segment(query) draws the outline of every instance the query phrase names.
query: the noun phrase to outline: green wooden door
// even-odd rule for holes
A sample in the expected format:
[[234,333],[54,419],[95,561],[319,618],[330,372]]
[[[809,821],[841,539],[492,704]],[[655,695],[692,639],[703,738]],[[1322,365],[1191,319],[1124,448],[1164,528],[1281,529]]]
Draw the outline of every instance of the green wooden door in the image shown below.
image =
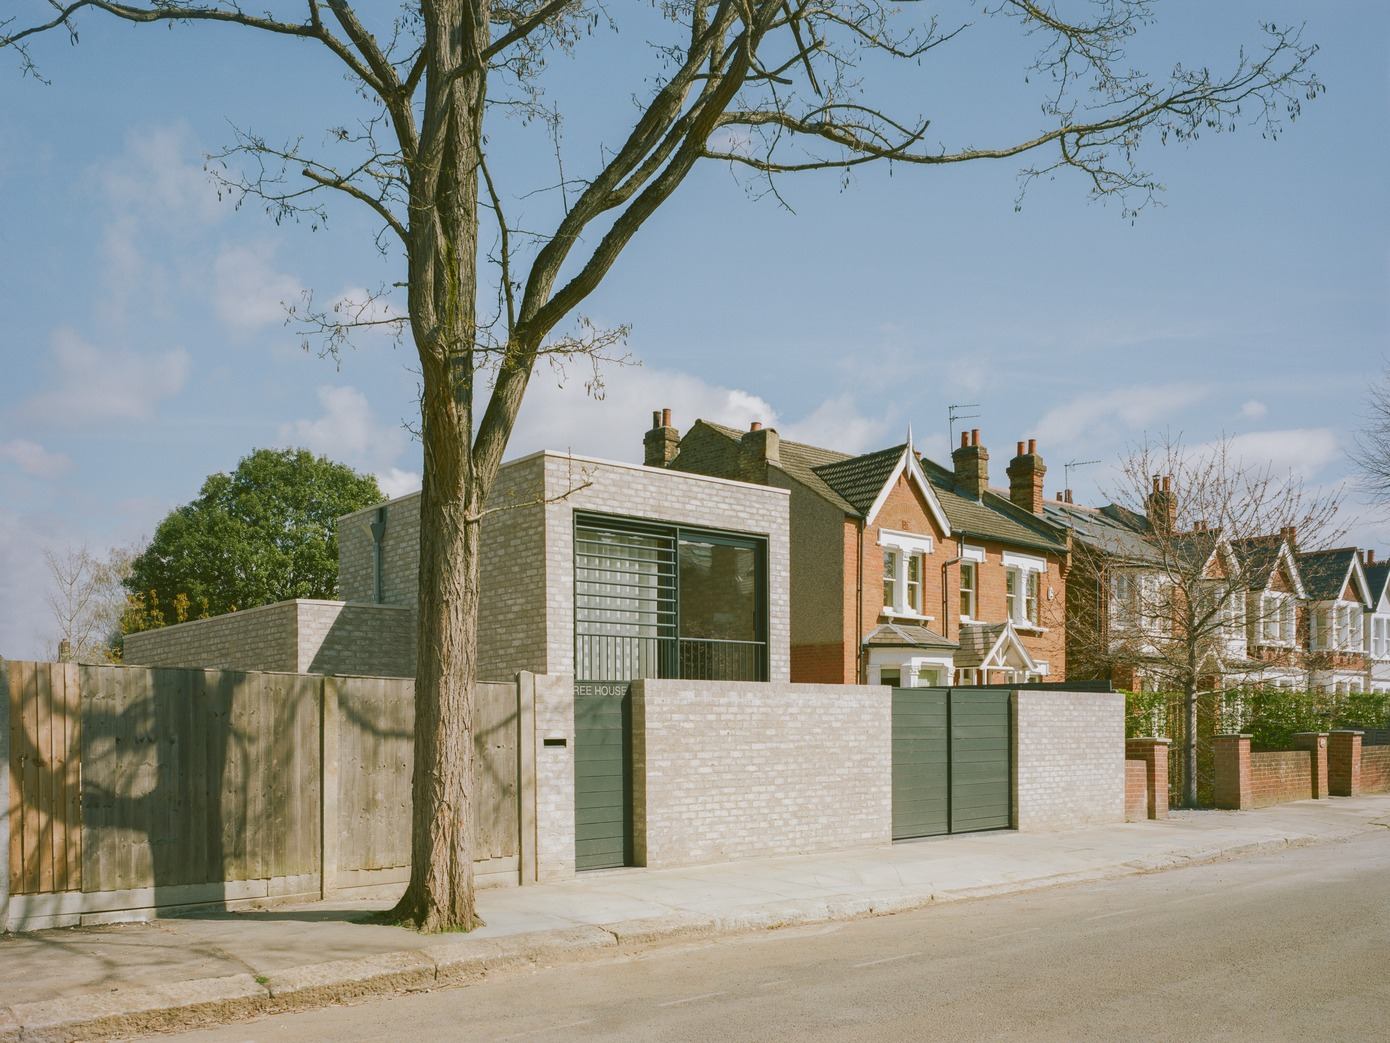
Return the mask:
[[575,802],[576,868],[580,870],[621,867],[632,863],[631,686],[624,682],[578,682],[575,687]]
[[950,690],[950,810],[951,832],[956,833],[1011,827],[1012,757],[1010,691],[1003,689],[975,688],[955,688]]
[[895,840],[945,834],[949,829],[949,806],[948,691],[943,688],[894,688],[892,695],[892,833]]

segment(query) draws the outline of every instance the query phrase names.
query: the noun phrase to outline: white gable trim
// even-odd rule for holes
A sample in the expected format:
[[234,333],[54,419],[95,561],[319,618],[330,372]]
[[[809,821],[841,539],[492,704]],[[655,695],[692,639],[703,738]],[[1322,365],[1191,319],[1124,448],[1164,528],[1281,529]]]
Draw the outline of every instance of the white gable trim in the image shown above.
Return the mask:
[[1006,642],[1012,645],[1024,663],[1027,672],[1037,672],[1037,666],[1016,632],[1011,622],[1006,622],[1005,627],[987,655],[982,659],[979,669],[1009,669],[1003,661],[1001,653]]
[[[1369,583],[1362,566],[1359,552],[1353,554],[1351,567],[1348,572],[1348,576],[1354,576],[1362,595],[1360,603],[1363,607],[1374,607],[1375,601],[1370,592]],[[1343,591],[1346,584],[1344,578]]]
[[930,513],[941,530],[943,538],[948,537],[951,532],[948,520],[918,461],[910,443],[904,449],[898,461],[866,515],[865,524],[871,525],[885,504],[898,478],[906,472],[910,481],[914,482],[922,493]]
[[1293,582],[1296,595],[1300,598],[1307,598],[1306,592],[1296,561],[1290,549],[1289,544],[1286,540],[1280,544],[1279,559],[1273,568],[1277,569],[1280,561],[1287,565],[1287,571]]

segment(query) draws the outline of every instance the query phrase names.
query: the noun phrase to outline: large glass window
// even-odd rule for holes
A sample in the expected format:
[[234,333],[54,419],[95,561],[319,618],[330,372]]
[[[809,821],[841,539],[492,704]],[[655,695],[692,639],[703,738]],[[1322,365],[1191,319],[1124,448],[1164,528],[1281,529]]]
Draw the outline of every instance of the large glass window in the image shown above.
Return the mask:
[[642,677],[682,677],[694,679],[764,679],[766,672],[766,545],[758,538],[650,525],[618,519],[578,515],[575,530],[575,620],[577,677],[586,680],[622,681]]

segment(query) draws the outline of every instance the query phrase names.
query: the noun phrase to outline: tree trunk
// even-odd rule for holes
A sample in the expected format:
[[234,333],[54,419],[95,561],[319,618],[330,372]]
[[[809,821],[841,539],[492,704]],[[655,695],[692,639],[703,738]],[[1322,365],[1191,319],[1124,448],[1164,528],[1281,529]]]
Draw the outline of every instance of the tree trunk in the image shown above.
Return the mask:
[[1198,806],[1197,771],[1197,738],[1198,718],[1196,685],[1190,681],[1185,687],[1184,700],[1185,723],[1184,762],[1183,803],[1185,807],[1194,808]]
[[462,457],[469,453],[469,438],[449,425],[454,410],[431,410],[426,406],[424,434],[427,461],[421,499],[419,583],[415,700],[412,855],[410,884],[392,915],[415,923],[422,931],[469,930],[476,925],[473,871],[474,698],[477,679],[477,627],[479,600],[479,515],[476,483]]

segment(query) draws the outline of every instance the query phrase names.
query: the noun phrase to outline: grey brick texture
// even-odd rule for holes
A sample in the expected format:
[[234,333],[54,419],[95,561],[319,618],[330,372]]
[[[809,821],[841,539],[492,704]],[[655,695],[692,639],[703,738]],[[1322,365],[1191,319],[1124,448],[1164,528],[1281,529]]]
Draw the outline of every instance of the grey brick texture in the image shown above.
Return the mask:
[[1125,821],[1125,762],[1124,695],[1117,693],[1092,693],[1021,689],[1014,694],[1016,755],[1014,805],[1016,828],[1022,831],[1051,831]]
[[633,686],[634,833],[639,864],[659,868],[764,856],[807,853],[890,843],[892,821],[891,750],[891,690],[885,687],[801,684],[646,680]]

